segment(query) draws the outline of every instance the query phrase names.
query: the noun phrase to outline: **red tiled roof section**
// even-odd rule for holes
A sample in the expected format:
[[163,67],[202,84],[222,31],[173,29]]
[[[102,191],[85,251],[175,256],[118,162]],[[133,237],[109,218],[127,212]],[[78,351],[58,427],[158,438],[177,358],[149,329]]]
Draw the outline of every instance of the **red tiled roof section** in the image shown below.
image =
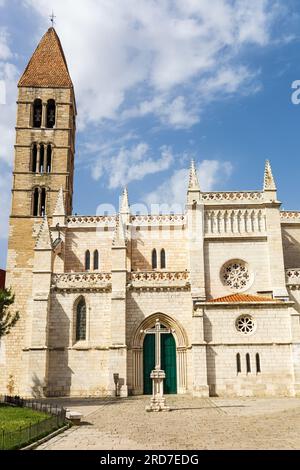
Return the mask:
[[65,88],[72,88],[73,86],[71,78],[69,73],[67,64],[60,40],[54,28],[50,28],[43,37],[31,58],[19,82],[19,87],[45,87],[54,88],[58,87]]
[[240,303],[245,302],[249,303],[258,302],[280,302],[280,301],[272,299],[272,298],[261,296],[252,295],[244,294],[232,294],[234,295],[230,295],[223,297],[209,300],[208,302],[217,303]]

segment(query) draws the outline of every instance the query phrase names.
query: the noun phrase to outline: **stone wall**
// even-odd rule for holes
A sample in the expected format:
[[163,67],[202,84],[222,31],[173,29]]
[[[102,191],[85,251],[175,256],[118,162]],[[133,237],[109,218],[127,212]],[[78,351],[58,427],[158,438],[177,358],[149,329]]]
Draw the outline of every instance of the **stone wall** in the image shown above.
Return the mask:
[[[232,306],[205,309],[204,320],[204,337],[207,342],[207,359],[208,381],[211,395],[219,396],[267,396],[294,395],[294,376],[292,350],[292,341],[290,308],[284,305],[258,306],[252,307],[248,305],[236,307]],[[236,327],[236,320],[242,314],[250,315],[256,324],[253,333],[248,334],[240,333]],[[246,354],[250,354],[251,371],[247,373],[246,362]],[[261,371],[259,372],[256,367],[256,354],[259,354]],[[241,373],[237,369],[237,356],[239,352],[241,360]]]

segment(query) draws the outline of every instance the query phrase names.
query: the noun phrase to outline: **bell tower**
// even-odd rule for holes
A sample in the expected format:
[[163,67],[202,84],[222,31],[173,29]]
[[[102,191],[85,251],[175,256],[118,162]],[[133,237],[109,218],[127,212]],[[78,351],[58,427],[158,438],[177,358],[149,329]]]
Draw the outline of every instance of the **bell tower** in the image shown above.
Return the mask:
[[73,85],[61,43],[55,30],[52,26],[42,38],[31,58],[18,84],[17,116],[15,154],[13,176],[12,199],[9,234],[7,273],[7,287],[11,287],[15,295],[15,308],[20,312],[20,320],[6,340],[6,361],[4,375],[0,372],[0,388],[4,393],[9,379],[15,386],[13,393],[22,394],[25,379],[23,375],[25,355],[29,335],[28,326],[31,313],[32,295],[32,274],[34,263],[34,251],[37,235],[42,221],[45,216],[51,221],[58,195],[62,187],[65,204],[65,211],[67,215],[72,213],[76,120],[76,103]]

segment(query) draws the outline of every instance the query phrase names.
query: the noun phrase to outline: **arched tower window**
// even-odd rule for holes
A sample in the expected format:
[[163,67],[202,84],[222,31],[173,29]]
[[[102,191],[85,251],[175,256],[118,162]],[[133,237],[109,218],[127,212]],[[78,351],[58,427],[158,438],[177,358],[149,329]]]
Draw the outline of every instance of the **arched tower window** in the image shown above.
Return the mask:
[[38,153],[37,144],[34,144],[32,148],[32,152],[31,167],[31,171],[35,173],[36,173],[37,169],[37,157]]
[[85,254],[85,270],[88,271],[90,270],[90,252],[88,249]]
[[152,254],[152,269],[157,269],[157,253],[156,249],[153,249]]
[[248,352],[246,355],[246,369],[247,373],[251,373],[251,366],[250,355]]
[[41,201],[40,214],[43,218],[45,216],[46,210],[46,189],[44,188],[42,188],[41,193]]
[[42,188],[38,187],[39,188],[35,188],[34,187],[32,199],[33,197],[32,208],[32,215],[35,217],[42,217],[45,215],[46,211],[46,205],[47,193],[46,188]]
[[33,216],[35,216],[35,217],[39,215],[39,189],[37,188],[35,188],[33,192]]
[[42,173],[44,172],[45,162],[44,163],[45,157],[45,149],[44,144],[41,144],[40,147],[40,159],[39,168],[39,172]]
[[241,373],[241,358],[240,353],[237,353],[236,357],[236,361],[237,371],[238,374]]
[[162,249],[160,255],[160,264],[161,269],[166,269],[166,256],[165,249]]
[[33,104],[33,127],[36,128],[40,128],[42,124],[42,100],[40,99],[36,99]]
[[257,352],[256,357],[256,373],[261,373],[261,365],[260,360],[260,356]]
[[80,300],[77,305],[76,312],[76,341],[85,340],[86,338],[86,304],[84,298],[80,299]]
[[95,250],[94,253],[93,264],[93,268],[94,270],[98,270],[99,268],[99,254],[98,250]]
[[53,99],[49,99],[47,103],[46,120],[46,127],[49,128],[54,128],[56,120],[56,105],[54,100]]
[[52,148],[50,144],[48,144],[47,149],[47,159],[46,172],[49,173],[51,172],[52,162]]

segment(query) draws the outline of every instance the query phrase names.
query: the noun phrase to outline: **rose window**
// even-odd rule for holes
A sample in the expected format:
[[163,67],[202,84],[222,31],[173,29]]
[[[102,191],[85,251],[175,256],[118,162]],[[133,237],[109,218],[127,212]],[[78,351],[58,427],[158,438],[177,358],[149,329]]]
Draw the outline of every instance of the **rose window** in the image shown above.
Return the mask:
[[248,316],[241,316],[237,319],[236,323],[236,327],[238,331],[244,334],[248,334],[252,332],[253,332],[255,325],[254,320],[250,317],[252,316],[246,315]]
[[231,262],[225,265],[222,270],[222,280],[225,286],[226,286],[233,290],[238,291],[245,290],[248,288],[251,281],[251,276],[249,270],[247,266],[244,262],[240,261],[234,261],[236,262]]

